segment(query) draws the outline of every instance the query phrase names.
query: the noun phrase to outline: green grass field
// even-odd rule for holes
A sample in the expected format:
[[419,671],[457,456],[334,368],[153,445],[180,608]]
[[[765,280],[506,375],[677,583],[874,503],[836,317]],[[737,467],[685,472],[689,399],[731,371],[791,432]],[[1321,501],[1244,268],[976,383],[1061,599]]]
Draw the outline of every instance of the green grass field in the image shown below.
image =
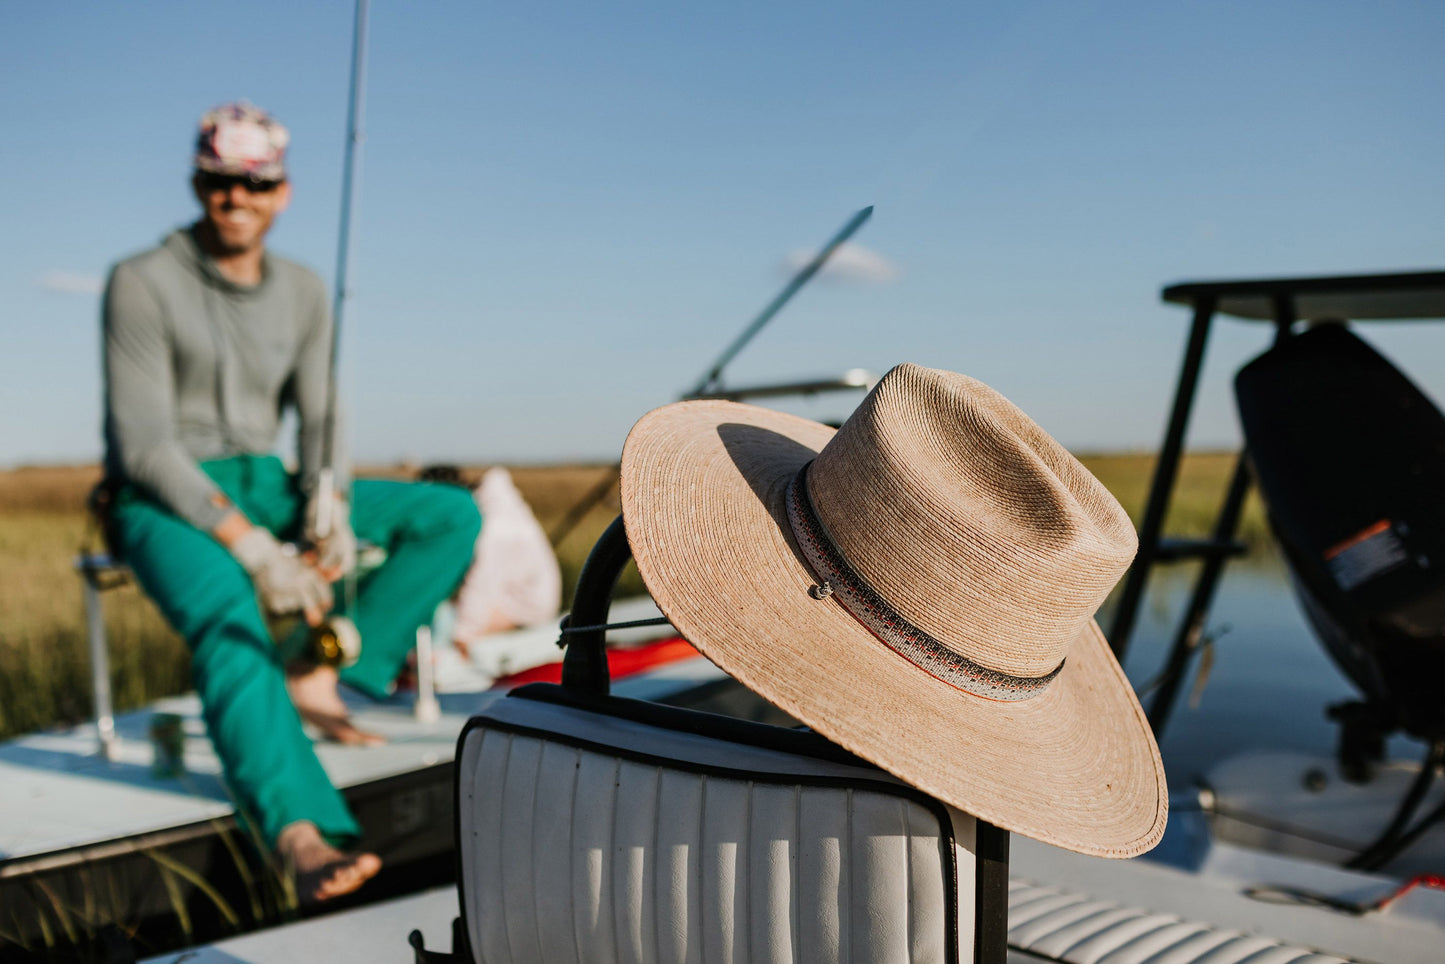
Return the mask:
[[[91,702],[81,586],[72,564],[84,544],[97,545],[83,509],[84,497],[99,475],[95,467],[55,467],[0,472],[0,738],[87,718]],[[104,601],[117,708],[125,709],[190,688],[187,650],[133,585],[105,592]],[[1224,494],[1233,464],[1233,455],[1204,453],[1187,457],[1165,531],[1175,535],[1205,535]],[[548,532],[613,470],[605,466],[513,467],[513,477]],[[1090,455],[1082,460],[1119,499],[1137,523],[1142,514],[1154,459],[1145,455]],[[557,548],[565,585],[569,591],[593,542],[620,509],[615,484]],[[1263,547],[1269,539],[1261,506],[1253,496],[1247,505],[1241,535],[1253,548]],[[628,570],[621,590],[635,592],[643,588],[634,570]],[[368,472],[404,477],[404,471]]]

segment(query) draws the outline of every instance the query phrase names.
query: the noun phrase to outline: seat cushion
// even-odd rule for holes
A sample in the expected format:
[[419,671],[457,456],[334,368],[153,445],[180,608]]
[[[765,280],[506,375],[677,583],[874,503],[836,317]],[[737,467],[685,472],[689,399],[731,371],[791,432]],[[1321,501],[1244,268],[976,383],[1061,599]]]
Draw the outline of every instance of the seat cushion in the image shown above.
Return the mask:
[[677,962],[954,961],[973,957],[973,821],[860,761],[849,763],[645,723],[559,704],[514,698],[498,701],[464,731],[458,753],[458,809],[462,907],[474,955],[478,962],[541,961]]

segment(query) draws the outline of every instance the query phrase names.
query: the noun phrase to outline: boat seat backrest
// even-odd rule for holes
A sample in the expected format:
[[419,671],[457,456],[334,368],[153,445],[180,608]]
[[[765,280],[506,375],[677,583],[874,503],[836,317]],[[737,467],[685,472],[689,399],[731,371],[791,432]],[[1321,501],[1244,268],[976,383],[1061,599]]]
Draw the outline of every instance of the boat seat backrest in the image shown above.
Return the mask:
[[[478,962],[786,962],[973,961],[975,822],[809,733],[743,723],[702,713],[604,696],[606,706],[642,706],[642,716],[570,703],[560,687],[534,687],[497,702],[471,721],[459,741],[457,780],[461,904],[473,959]],[[730,739],[728,726],[748,729],[747,740]],[[765,729],[779,734],[776,741],[755,739]]]

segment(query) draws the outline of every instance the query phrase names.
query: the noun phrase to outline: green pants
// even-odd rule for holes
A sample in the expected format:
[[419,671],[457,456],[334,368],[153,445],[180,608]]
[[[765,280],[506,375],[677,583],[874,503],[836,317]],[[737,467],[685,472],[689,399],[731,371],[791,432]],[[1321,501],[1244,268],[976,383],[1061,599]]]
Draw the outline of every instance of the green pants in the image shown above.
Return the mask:
[[[191,650],[193,679],[202,702],[206,725],[239,810],[254,821],[270,845],[285,826],[297,820],[311,820],[334,845],[349,846],[359,837],[359,826],[322,768],[286,690],[283,661],[265,623],[249,576],[219,542],[131,487],[116,501],[115,516],[118,550],[171,625],[186,639]],[[435,607],[455,589],[470,563],[481,520],[469,492],[452,486],[358,480],[351,493],[351,521],[358,538],[386,548],[387,562],[361,580],[350,612],[363,638],[360,660],[340,674],[345,683],[375,698],[385,697],[414,642],[417,627],[429,621]],[[274,456],[241,456],[202,463],[202,468],[252,521],[284,539],[298,536],[304,505],[295,480]],[[340,607],[342,586],[335,589]]]

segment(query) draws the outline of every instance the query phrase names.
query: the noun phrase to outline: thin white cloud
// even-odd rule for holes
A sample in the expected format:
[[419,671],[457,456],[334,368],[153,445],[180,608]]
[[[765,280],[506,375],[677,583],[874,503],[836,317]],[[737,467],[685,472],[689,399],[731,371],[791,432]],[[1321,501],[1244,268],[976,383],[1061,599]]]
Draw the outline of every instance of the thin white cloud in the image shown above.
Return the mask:
[[59,270],[49,270],[39,280],[40,286],[51,291],[92,295],[98,295],[102,292],[104,281],[98,277]]
[[[866,283],[887,283],[895,281],[902,275],[896,264],[874,251],[850,242],[845,242],[833,254],[819,273],[819,277]],[[789,273],[794,273],[806,266],[816,255],[815,251],[798,250],[789,254],[784,261],[784,268]]]

